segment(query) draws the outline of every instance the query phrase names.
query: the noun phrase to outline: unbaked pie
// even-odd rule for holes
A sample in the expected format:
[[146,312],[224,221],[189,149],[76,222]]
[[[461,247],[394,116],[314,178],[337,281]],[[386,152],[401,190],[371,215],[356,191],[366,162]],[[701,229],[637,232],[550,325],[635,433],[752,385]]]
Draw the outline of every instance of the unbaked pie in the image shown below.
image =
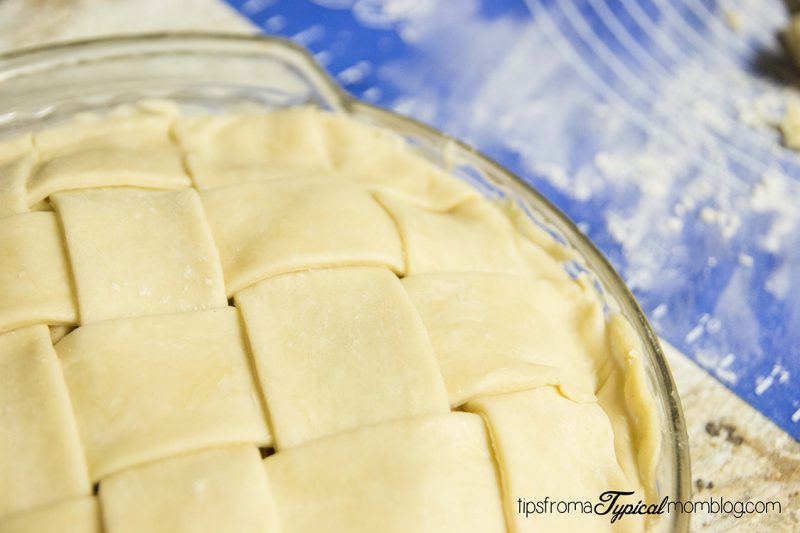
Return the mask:
[[525,516],[518,511],[518,500],[593,500],[605,490],[636,490],[632,502],[651,494],[659,432],[655,409],[638,356],[638,341],[623,318],[606,316],[597,292],[584,276],[570,277],[561,264],[569,254],[515,207],[486,199],[473,188],[414,152],[402,139],[345,116],[308,107],[266,112],[188,115],[165,103],[146,102],[99,116],[86,116],[0,145],[0,532],[436,532],[643,530],[643,517],[627,516],[612,525],[608,517],[572,513]]

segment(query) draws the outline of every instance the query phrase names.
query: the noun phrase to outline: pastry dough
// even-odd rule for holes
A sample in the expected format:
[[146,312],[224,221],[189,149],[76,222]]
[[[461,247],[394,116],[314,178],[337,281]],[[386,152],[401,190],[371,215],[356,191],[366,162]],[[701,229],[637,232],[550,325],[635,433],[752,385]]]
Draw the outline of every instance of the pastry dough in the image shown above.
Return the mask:
[[247,350],[236,312],[232,307],[214,310],[108,321],[80,327],[64,338],[56,347],[63,364],[64,375],[72,398],[93,481],[124,468],[183,452],[226,443],[245,442],[268,444],[269,439],[262,407],[250,373]]
[[659,498],[651,481],[656,479],[656,467],[660,456],[661,432],[656,406],[647,384],[647,380],[640,356],[642,352],[641,342],[635,334],[629,322],[618,314],[613,314],[607,322],[611,348],[611,359],[614,364],[610,366],[610,372],[597,393],[598,401],[608,416],[614,429],[615,447],[618,460],[629,479],[639,479],[643,485],[649,501],[657,501]]
[[358,120],[306,106],[274,112],[254,111],[184,116],[169,102],[143,102],[101,115],[86,116],[0,145],[0,533],[67,531],[71,533],[159,533],[454,532],[643,530],[642,518],[626,516],[612,527],[609,518],[571,514],[524,517],[516,507],[518,500],[583,499],[594,502],[606,489],[629,488],[653,503],[662,426],[641,358],[642,340],[624,319],[610,312],[587,274],[571,277],[581,260],[529,217],[520,203],[484,199],[478,190],[433,163],[448,157],[412,148],[405,138],[369,125],[374,111],[357,109]]
[[77,322],[77,311],[73,293],[71,277],[58,222],[54,213],[37,213],[20,214],[0,219],[0,300],[0,332],[37,323],[52,324],[73,324]]
[[299,107],[274,112],[179,118],[175,128],[176,139],[185,152],[189,170],[198,188],[205,189],[252,181],[260,181],[291,177],[338,176],[356,182],[370,189],[393,193],[425,207],[445,209],[465,199],[479,197],[477,191],[412,152],[402,138],[333,113],[326,113],[310,107]]
[[197,193],[191,189],[174,192],[159,192],[120,188],[61,193],[54,196],[55,206],[62,220],[68,249],[73,269],[82,325],[108,319],[224,307],[227,303],[219,257]]
[[470,199],[444,212],[433,211],[401,199],[391,194],[379,194],[378,198],[397,223],[406,250],[406,271],[409,275],[436,272],[497,272],[517,274],[529,273],[520,253],[510,221],[494,206],[484,199]]
[[446,392],[435,357],[422,323],[397,278],[389,270],[359,267],[330,269],[288,274],[266,280],[237,294],[236,303],[243,315],[271,419],[277,447],[282,449],[341,431],[389,419],[448,410]]
[[527,517],[518,510],[518,499],[537,502],[545,500],[590,502],[595,505],[603,492],[612,490],[637,492],[619,503],[635,503],[644,496],[637,480],[628,480],[617,462],[612,426],[603,410],[595,403],[576,403],[562,396],[553,387],[542,387],[532,390],[478,398],[467,403],[466,410],[480,414],[486,419],[497,455],[505,497],[506,514],[511,520],[511,530],[515,532],[553,531],[562,532],[642,531],[644,516],[628,515],[612,524],[609,517],[596,514],[584,514],[580,511],[535,513]]
[[340,176],[366,186],[370,190],[393,195],[426,208],[442,210],[447,209],[469,198],[478,198],[479,194],[475,189],[436,166],[411,150],[406,140],[394,134],[334,113],[323,113],[316,111],[317,119],[322,125],[332,164]]
[[32,205],[58,191],[111,186],[130,186],[165,189],[178,189],[190,186],[191,182],[183,170],[180,153],[170,140],[169,132],[173,119],[172,113],[137,106],[119,109],[110,116],[89,116],[34,135],[34,143],[39,156],[37,164],[28,182],[28,203]]
[[71,326],[50,326],[49,328],[51,340],[53,345],[54,345],[70,332],[74,330],[75,328]]
[[422,318],[436,352],[452,406],[457,406],[474,397],[529,388],[544,384],[561,385],[564,392],[575,400],[592,401],[596,384],[594,358],[605,357],[606,345],[602,312],[596,302],[587,299],[579,285],[573,281],[556,281],[498,274],[464,273],[411,275],[403,280],[403,284]]
[[0,218],[29,211],[28,206],[26,184],[29,176],[36,161],[36,156],[33,146],[31,135],[25,135],[20,137],[0,142]]
[[0,334],[0,461],[0,519],[6,515],[27,510],[63,499],[90,493],[90,487],[72,408],[55,353],[52,347],[47,326],[37,325]]
[[68,499],[29,511],[12,515],[5,518],[0,518],[0,533],[102,533],[103,529],[98,505],[96,499],[91,496],[85,496],[72,499]]
[[373,533],[379,531],[385,533],[490,533],[506,531],[495,465],[484,426],[479,417],[463,412],[409,418],[357,429],[303,445],[268,457],[264,463],[273,488],[283,531],[287,533]]
[[272,533],[287,532],[279,527],[270,489],[257,448],[246,445],[239,445],[188,454],[126,470],[104,479],[99,487],[107,533]]
[[178,118],[175,127],[175,135],[178,143],[184,151],[188,168],[198,189],[206,189],[240,183],[298,176],[325,176],[333,173],[316,111],[306,107],[266,113],[258,112],[239,114]]
[[512,223],[516,232],[517,242],[521,256],[531,276],[556,280],[565,280],[570,278],[563,265],[569,261],[578,261],[582,260],[573,251],[558,241],[541,227],[535,223],[522,207],[508,199],[497,204]]
[[320,179],[297,179],[250,183],[214,189],[201,194],[210,225],[220,252],[228,294],[233,294],[261,279],[283,273],[314,268],[353,265],[371,265],[387,267],[400,274],[403,269],[402,249],[399,236],[392,220],[366,191],[348,182],[326,178]]

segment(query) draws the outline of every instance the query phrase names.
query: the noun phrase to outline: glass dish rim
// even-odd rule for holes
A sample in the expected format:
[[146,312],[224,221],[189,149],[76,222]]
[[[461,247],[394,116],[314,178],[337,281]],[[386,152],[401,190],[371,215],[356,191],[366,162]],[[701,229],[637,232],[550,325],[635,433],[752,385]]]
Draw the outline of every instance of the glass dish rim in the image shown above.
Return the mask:
[[[8,74],[34,66],[36,57],[51,57],[50,66],[70,64],[59,60],[58,54],[123,45],[162,45],[161,53],[169,53],[169,43],[203,42],[238,45],[278,47],[294,55],[293,66],[299,67],[304,73],[313,75],[315,89],[324,90],[331,104],[352,115],[364,112],[400,123],[452,147],[504,178],[513,193],[532,203],[536,212],[557,230],[588,264],[590,271],[599,276],[642,342],[644,356],[655,373],[659,389],[654,391],[668,408],[668,427],[675,464],[674,481],[676,494],[680,500],[687,500],[691,494],[690,456],[684,415],[677,389],[669,366],[657,336],[630,289],[605,256],[565,213],[521,177],[474,147],[427,124],[360,100],[346,91],[314,58],[308,50],[284,37],[272,35],[199,31],[166,31],[160,32],[121,34],[72,40],[19,48],[0,53],[0,90]],[[676,531],[689,531],[689,516],[682,512],[672,519]],[[202,56],[205,49],[199,49],[195,55]],[[40,70],[47,70],[46,62]]]

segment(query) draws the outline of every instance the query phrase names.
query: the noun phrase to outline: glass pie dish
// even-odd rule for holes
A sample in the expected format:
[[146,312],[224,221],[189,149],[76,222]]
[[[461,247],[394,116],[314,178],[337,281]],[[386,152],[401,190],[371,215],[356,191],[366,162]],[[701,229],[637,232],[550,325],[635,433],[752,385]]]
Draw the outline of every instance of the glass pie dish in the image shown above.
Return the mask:
[[[281,38],[202,34],[161,34],[93,40],[19,51],[0,56],[0,140],[63,122],[79,113],[108,111],[122,104],[149,99],[169,99],[184,108],[215,112],[248,106],[273,110],[307,104],[338,112],[392,132],[408,140],[418,154],[470,183],[488,197],[508,200],[515,204],[540,228],[573,253],[565,267],[571,275],[586,274],[598,290],[608,311],[621,314],[629,322],[640,342],[644,371],[660,418],[661,440],[654,491],[659,500],[684,501],[690,497],[690,471],[686,430],[677,391],[656,336],[629,289],[600,252],[565,215],[521,179],[472,148],[425,125],[354,99],[335,83],[305,50]],[[689,515],[673,512],[655,523],[657,531],[688,531]]]

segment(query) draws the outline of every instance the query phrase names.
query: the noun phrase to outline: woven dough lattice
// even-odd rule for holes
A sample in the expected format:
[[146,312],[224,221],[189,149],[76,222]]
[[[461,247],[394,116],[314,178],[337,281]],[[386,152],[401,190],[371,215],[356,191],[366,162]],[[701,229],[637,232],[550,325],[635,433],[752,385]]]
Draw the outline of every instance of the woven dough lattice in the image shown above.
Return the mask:
[[[571,515],[526,518],[517,511],[518,498],[593,499],[606,489],[642,491],[648,480],[641,446],[649,429],[648,402],[630,333],[610,326],[591,286],[564,274],[560,247],[513,209],[499,206],[413,152],[398,138],[345,117],[309,108],[225,115],[184,116],[166,104],[145,103],[98,117],[86,117],[0,144],[0,532],[410,532],[609,529],[608,518]],[[640,530],[643,523],[631,517],[614,528]]]

